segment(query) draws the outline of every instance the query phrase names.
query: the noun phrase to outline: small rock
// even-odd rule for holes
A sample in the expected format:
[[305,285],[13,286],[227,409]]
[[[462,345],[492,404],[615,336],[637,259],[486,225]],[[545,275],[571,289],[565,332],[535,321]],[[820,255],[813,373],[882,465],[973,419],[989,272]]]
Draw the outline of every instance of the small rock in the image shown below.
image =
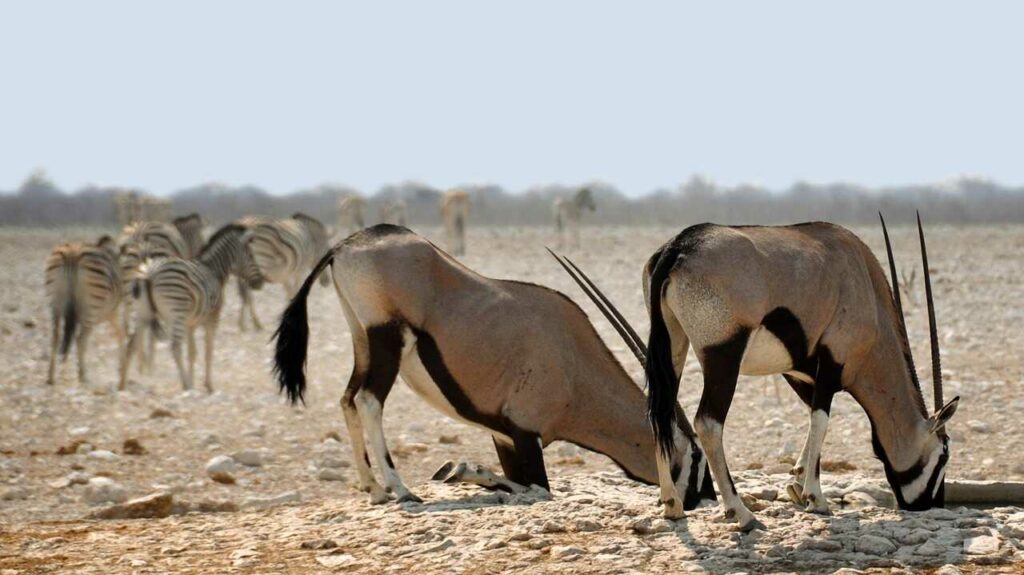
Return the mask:
[[566,531],[565,527],[560,523],[553,521],[546,521],[543,525],[541,529],[542,533],[561,533]]
[[457,435],[446,435],[442,434],[439,438],[439,443],[444,444],[461,444],[461,438]]
[[324,469],[328,468],[335,469],[346,468],[350,467],[350,463],[346,460],[340,457],[326,456],[318,462],[317,466]]
[[983,536],[969,537],[963,541],[963,550],[966,555],[989,555],[998,553],[1000,545],[1000,541],[997,537],[989,535],[981,535]]
[[209,460],[204,468],[208,474],[221,473],[221,472],[230,473],[236,470],[235,460],[231,456],[223,455],[219,455]]
[[25,487],[19,486],[15,486],[4,491],[0,496],[0,500],[9,501],[24,500],[29,497],[29,492]]
[[91,427],[86,426],[79,427],[73,428],[69,430],[69,435],[73,437],[82,437],[91,433]]
[[93,451],[94,449],[93,445],[87,442],[78,443],[74,453],[79,454],[87,454]]
[[252,467],[261,467],[263,464],[263,458],[261,453],[256,450],[249,449],[236,452],[230,456],[233,460],[245,466]]
[[91,505],[97,505],[107,503],[121,503],[127,500],[127,495],[125,490],[120,484],[109,478],[100,476],[91,478],[86,485],[83,495],[84,501]]
[[630,525],[630,529],[637,534],[643,535],[667,532],[673,530],[672,524],[663,518],[652,519],[648,517],[633,521]]
[[173,418],[174,416],[172,412],[164,408],[156,408],[151,412],[149,417],[152,419],[163,418]]
[[300,494],[296,491],[289,491],[274,497],[251,497],[244,500],[241,505],[242,510],[259,510],[282,505],[300,503],[302,499]]
[[147,451],[137,439],[132,438],[124,440],[122,447],[122,453],[126,455],[143,455],[147,453]]
[[173,505],[173,496],[168,493],[157,493],[131,500],[121,504],[116,504],[89,514],[88,518],[97,519],[124,519],[157,518],[167,517],[172,513]]
[[914,550],[914,554],[923,556],[932,557],[940,556],[944,555],[948,547],[932,539],[927,540]]
[[319,539],[315,540],[305,541],[301,543],[301,548],[304,549],[321,550],[337,548],[338,544],[334,540],[328,539]]
[[589,519],[580,519],[575,522],[575,530],[581,532],[590,532],[599,531],[602,527],[602,525],[596,521]]
[[108,461],[119,459],[119,456],[115,453],[108,450],[93,450],[88,453],[88,457]]
[[856,550],[863,553],[874,555],[883,555],[891,553],[896,550],[896,545],[887,539],[879,536],[866,534],[857,539],[856,546]]
[[335,468],[322,468],[318,473],[318,479],[322,481],[345,481],[346,477],[342,472]]
[[941,567],[935,571],[935,575],[962,575],[962,571],[956,566],[951,564],[946,564]]
[[216,445],[221,443],[219,438],[216,434],[210,433],[205,433],[200,440],[200,444],[204,446]]
[[562,559],[573,558],[578,556],[584,554],[584,550],[575,546],[569,546],[555,545],[550,548],[550,555],[552,559]]
[[977,433],[986,434],[991,433],[992,427],[986,422],[975,420],[970,420],[965,424],[970,430]]

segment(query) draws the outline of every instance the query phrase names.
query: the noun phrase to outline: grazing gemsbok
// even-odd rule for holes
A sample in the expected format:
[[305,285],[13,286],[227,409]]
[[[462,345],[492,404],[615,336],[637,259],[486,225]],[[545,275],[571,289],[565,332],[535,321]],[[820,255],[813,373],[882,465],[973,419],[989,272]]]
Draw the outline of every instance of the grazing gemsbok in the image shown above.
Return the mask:
[[[169,258],[147,261],[132,284],[130,293],[139,307],[137,325],[144,325],[154,317],[171,334],[172,350],[184,390],[192,389],[196,349],[194,331],[201,325],[205,331],[205,388],[212,393],[212,364],[214,339],[223,302],[223,291],[228,275],[240,270],[241,278],[257,289],[263,280],[246,247],[247,229],[237,224],[228,224],[214,234],[195,259]],[[129,339],[127,355],[121,367],[119,389],[124,389],[132,353],[137,344],[138,329]],[[186,371],[182,356],[182,343],[187,340],[188,349],[188,366]]]
[[[315,267],[283,314],[276,336],[275,371],[279,384],[293,403],[302,399],[306,385],[304,369],[309,338],[306,300],[315,277],[329,267],[353,339],[354,365],[341,405],[351,439],[360,486],[376,504],[388,500],[388,494],[374,477],[364,441],[364,431],[386,487],[401,501],[417,499],[401,481],[387,448],[382,425],[382,408],[398,375],[427,403],[449,416],[484,429],[492,437],[505,477],[519,485],[549,487],[541,449],[554,440],[565,440],[610,457],[632,478],[652,484],[658,481],[654,437],[646,421],[643,393],[612,355],[579,307],[559,292],[538,285],[482,277],[407,228],[383,224],[360,231],[337,244]],[[706,462],[685,417],[679,417],[671,466],[672,488],[662,491],[672,506],[689,509],[714,496]]]
[[360,196],[353,194],[340,198],[338,205],[338,220],[339,230],[347,236],[365,227],[365,223],[363,211],[367,202]]
[[392,200],[387,200],[379,207],[379,214],[381,223],[398,225],[401,226],[406,226],[407,208],[407,203],[401,199],[394,199]]
[[938,344],[924,236],[918,219],[931,336],[936,414],[927,413],[912,358],[901,308],[895,267],[883,221],[893,288],[871,250],[853,234],[840,226],[819,222],[781,227],[729,227],[703,223],[686,229],[655,252],[645,266],[644,281],[651,322],[647,368],[650,416],[659,444],[659,466],[674,452],[673,435],[678,387],[688,349],[692,346],[702,367],[704,386],[694,423],[724,505],[726,518],[736,520],[745,531],[760,525],[736,493],[723,450],[723,430],[739,375],[767,375],[781,373],[811,411],[807,441],[795,466],[791,497],[811,512],[829,512],[819,481],[821,451],[834,393],[848,391],[867,413],[872,429],[872,443],[901,509],[920,510],[943,505],[945,469],[949,458],[949,439],[943,427],[956,410],[958,397],[943,406]]
[[[287,297],[291,298],[296,292],[304,277],[328,249],[326,231],[321,223],[313,218],[296,212],[292,218],[260,221],[251,226],[252,233],[249,243],[254,258],[262,274],[268,283],[281,284],[285,289]],[[328,280],[325,274],[321,279],[321,284],[327,286]]]
[[566,244],[566,235],[570,235],[572,239],[572,247],[580,247],[580,222],[585,209],[594,212],[596,208],[590,187],[583,187],[571,198],[556,198],[553,203],[553,214],[557,231],[559,236],[559,243],[563,248]]
[[194,213],[184,216],[173,219],[172,224],[180,233],[188,248],[189,253],[188,257],[195,257],[201,250],[205,242],[202,231],[204,224],[198,213]]
[[441,205],[442,216],[445,229],[448,250],[455,256],[465,255],[465,235],[470,206],[470,197],[467,192],[460,190],[452,190],[447,192],[442,196]]
[[[78,379],[83,383],[88,383],[86,364],[88,339],[93,327],[108,321],[117,336],[119,353],[123,351],[124,333],[118,319],[117,309],[122,297],[123,290],[114,242],[108,236],[104,236],[94,245],[68,243],[56,247],[46,259],[45,287],[52,314],[52,329],[50,355],[47,383],[52,385],[54,381],[55,364],[58,353],[65,358],[77,334]],[[63,337],[59,334],[63,323]]]

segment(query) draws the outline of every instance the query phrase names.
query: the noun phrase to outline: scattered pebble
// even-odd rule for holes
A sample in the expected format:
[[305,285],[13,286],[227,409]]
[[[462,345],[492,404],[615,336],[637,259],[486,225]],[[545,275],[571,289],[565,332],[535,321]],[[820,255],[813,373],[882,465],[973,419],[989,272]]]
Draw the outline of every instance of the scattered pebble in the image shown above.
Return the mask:
[[121,503],[127,500],[127,493],[124,487],[115,481],[107,477],[100,476],[91,478],[86,485],[83,494],[83,500],[90,505],[97,505],[109,503]]

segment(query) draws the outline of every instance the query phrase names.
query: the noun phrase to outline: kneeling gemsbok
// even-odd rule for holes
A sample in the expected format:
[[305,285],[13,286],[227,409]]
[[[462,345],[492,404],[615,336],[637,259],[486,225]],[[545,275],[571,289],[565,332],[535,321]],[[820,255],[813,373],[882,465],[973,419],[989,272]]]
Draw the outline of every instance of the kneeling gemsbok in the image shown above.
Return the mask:
[[[376,465],[381,469],[385,485],[399,501],[417,499],[401,481],[386,445],[382,424],[382,407],[398,375],[426,402],[448,416],[480,427],[491,435],[505,476],[514,483],[549,488],[541,449],[554,440],[564,440],[611,457],[631,478],[652,484],[658,481],[654,437],[646,421],[643,393],[608,350],[581,309],[560,292],[532,284],[492,279],[477,274],[429,242],[403,227],[383,224],[356,233],[336,245],[314,268],[284,313],[276,335],[275,370],[280,385],[293,403],[302,399],[306,384],[304,368],[309,337],[306,300],[314,279],[328,266],[352,336],[355,363],[341,405],[351,440],[361,488],[377,503],[388,501],[388,494],[374,477],[363,436],[366,432]],[[715,499],[704,456],[685,417],[680,417],[674,430],[670,489],[661,491],[669,507],[692,509],[704,499]]]
[[866,412],[871,424],[873,446],[901,509],[920,510],[943,505],[945,470],[949,456],[949,439],[943,427],[956,410],[958,397],[943,406],[938,343],[924,235],[918,220],[932,347],[935,414],[927,414],[910,350],[890,243],[883,223],[893,288],[887,284],[884,271],[869,248],[853,234],[840,226],[819,222],[780,227],[729,227],[703,223],[686,229],[651,256],[643,273],[651,323],[647,367],[650,415],[659,444],[657,459],[662,468],[675,449],[673,434],[678,388],[688,348],[692,346],[702,367],[704,386],[694,423],[722,498],[726,517],[737,521],[745,531],[760,525],[736,493],[723,450],[723,429],[739,375],[782,374],[810,410],[810,425],[806,443],[793,470],[794,482],[788,489],[791,498],[813,512],[829,512],[819,484],[820,456],[834,393],[848,391]]

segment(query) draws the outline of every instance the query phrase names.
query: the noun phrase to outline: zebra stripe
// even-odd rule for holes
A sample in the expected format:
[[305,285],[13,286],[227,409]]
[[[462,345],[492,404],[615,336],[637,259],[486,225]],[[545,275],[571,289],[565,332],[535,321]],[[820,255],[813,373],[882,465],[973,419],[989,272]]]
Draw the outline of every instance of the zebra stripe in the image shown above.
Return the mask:
[[[117,309],[122,299],[123,285],[120,276],[120,271],[110,238],[105,236],[95,245],[74,243],[57,246],[46,259],[45,288],[52,312],[52,330],[50,359],[47,380],[48,385],[54,383],[55,364],[57,355],[66,356],[77,334],[78,371],[79,380],[84,383],[88,381],[86,365],[88,338],[93,328],[103,322],[109,322],[114,328],[121,348],[123,333],[117,321]],[[63,323],[63,338],[59,335]]]
[[[281,284],[285,287],[288,297],[294,295],[304,278],[327,250],[327,234],[323,225],[313,218],[302,214],[295,214],[292,218],[259,222],[252,228],[253,235],[249,243],[254,258],[263,276],[268,282]],[[327,285],[328,278],[325,273],[320,279],[322,285]]]
[[203,232],[203,222],[200,216],[196,212],[185,216],[176,218],[172,221],[172,225],[177,229],[184,241],[188,249],[188,257],[192,258],[198,255],[204,245]]

